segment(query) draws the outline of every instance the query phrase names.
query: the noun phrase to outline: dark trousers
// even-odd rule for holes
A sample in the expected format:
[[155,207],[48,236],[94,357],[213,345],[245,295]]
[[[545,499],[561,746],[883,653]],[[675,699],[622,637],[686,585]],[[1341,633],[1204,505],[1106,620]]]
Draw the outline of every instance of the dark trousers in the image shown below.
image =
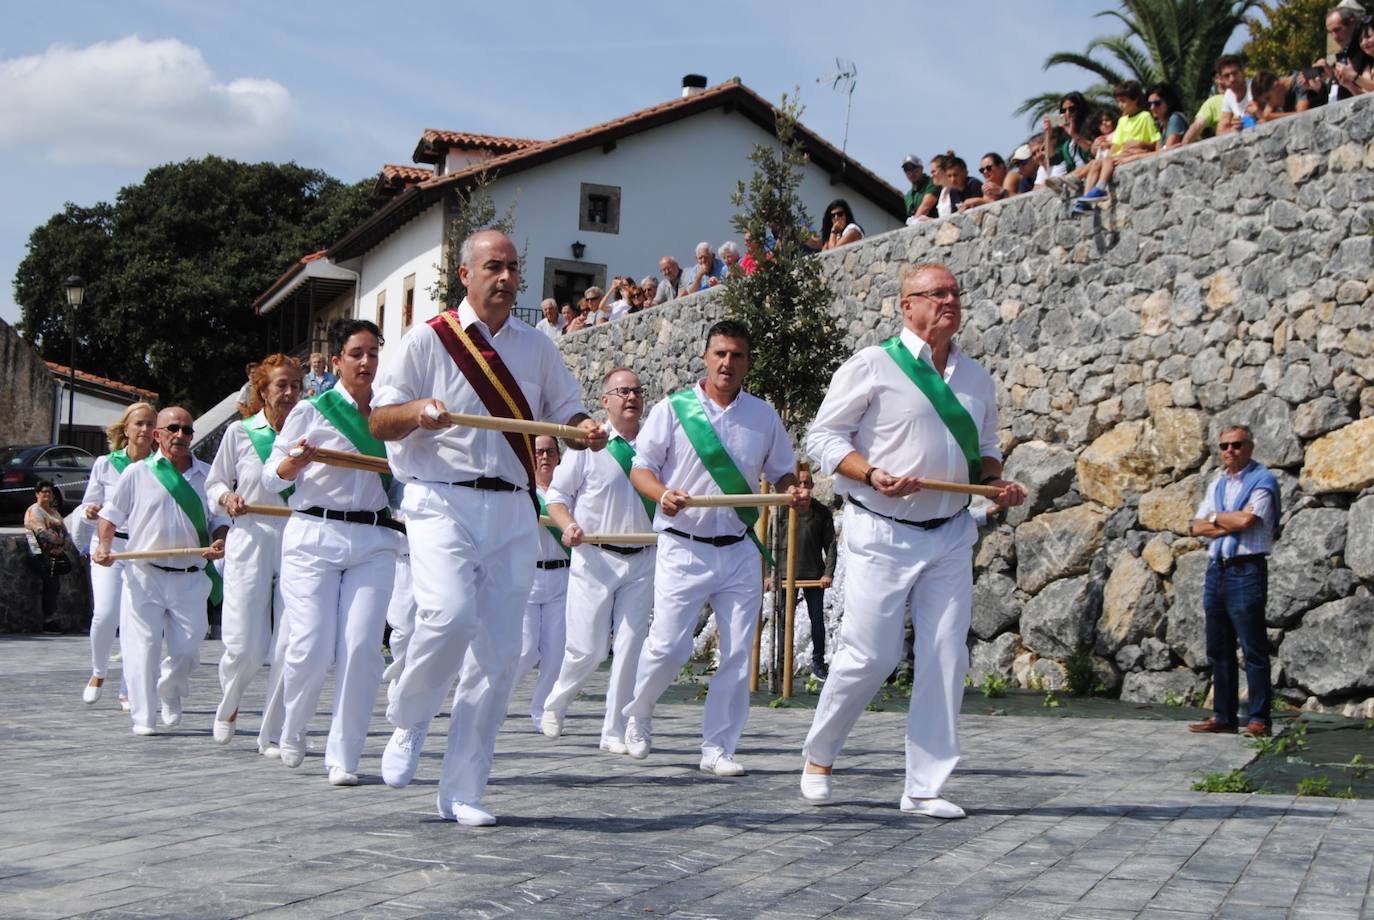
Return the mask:
[[824,597],[825,589],[817,587],[815,588],[802,588],[801,592],[806,605],[810,621],[812,642],[812,665],[823,666],[825,661],[825,640]]
[[41,608],[45,627],[52,625],[55,621],[60,582],[60,577],[53,572],[52,558],[45,553],[28,557],[29,568],[39,577],[42,584],[41,595]]
[[1262,556],[1239,561],[1224,567],[1214,562],[1209,565],[1206,574],[1203,600],[1205,615],[1206,649],[1213,676],[1214,712],[1218,723],[1233,725],[1237,723],[1238,691],[1237,646],[1243,651],[1249,702],[1249,719],[1270,724],[1272,696],[1269,646],[1265,621],[1267,594],[1267,560]]

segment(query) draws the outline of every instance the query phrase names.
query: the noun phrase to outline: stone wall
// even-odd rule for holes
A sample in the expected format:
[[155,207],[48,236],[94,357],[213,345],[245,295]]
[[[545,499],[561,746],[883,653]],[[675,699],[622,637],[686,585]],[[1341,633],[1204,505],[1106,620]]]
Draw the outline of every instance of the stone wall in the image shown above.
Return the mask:
[[46,443],[50,440],[54,408],[55,389],[51,376],[42,358],[34,347],[22,338],[12,326],[0,319],[0,379],[6,382],[0,389],[0,446],[24,444]]
[[[1112,201],[1089,216],[1072,218],[1067,200],[1042,191],[821,255],[849,347],[871,345],[899,328],[897,268],[904,262],[933,260],[948,263],[967,292],[960,345],[986,365],[1001,385],[1002,441],[1010,474],[1030,488],[1031,500],[979,546],[972,647],[973,675],[1002,674],[1027,686],[1062,682],[1066,657],[1088,648],[1101,682],[1130,700],[1182,699],[1207,692],[1201,592],[1207,555],[1187,530],[1202,489],[1217,467],[1214,445],[1222,420],[1241,420],[1257,431],[1256,459],[1276,469],[1284,488],[1283,530],[1271,564],[1268,615],[1277,687],[1293,703],[1374,711],[1374,390],[1374,135],[1374,98],[1364,97],[1130,164],[1118,171]],[[593,400],[605,371],[621,363],[638,369],[657,397],[699,375],[703,332],[721,314],[717,296],[710,292],[563,339],[563,351]]]
[[[41,608],[41,581],[30,568],[28,562],[29,550],[27,537],[21,533],[0,535],[0,583],[6,586],[0,593],[0,634],[17,633],[42,633],[44,626]],[[56,619],[65,634],[89,630],[92,612],[92,603],[87,560],[70,548],[68,554],[73,563],[71,572],[63,578],[59,594]]]

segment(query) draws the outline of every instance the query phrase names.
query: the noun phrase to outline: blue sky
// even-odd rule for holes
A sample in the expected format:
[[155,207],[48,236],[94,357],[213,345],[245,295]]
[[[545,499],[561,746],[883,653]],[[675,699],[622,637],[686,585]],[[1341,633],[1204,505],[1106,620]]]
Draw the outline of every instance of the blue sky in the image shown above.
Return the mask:
[[406,163],[424,127],[543,138],[566,133],[676,96],[683,73],[704,73],[712,84],[736,76],[771,101],[800,86],[806,124],[838,145],[844,129],[844,97],[817,79],[833,75],[837,56],[858,65],[849,132],[850,155],[902,188],[901,157],[953,148],[971,162],[988,149],[1008,152],[1030,127],[1011,113],[1022,99],[1046,89],[1067,90],[1089,81],[1073,68],[1040,69],[1045,56],[1057,50],[1080,50],[1092,37],[1115,30],[1113,20],[1094,17],[1110,0],[1057,0],[1053,4],[988,1],[978,5],[868,2],[702,3],[688,17],[682,4],[617,3],[375,4],[352,2],[65,2],[6,4],[0,39],[0,174],[5,180],[0,222],[0,318],[18,322],[11,283],[31,230],[70,201],[85,205],[114,198],[120,186],[138,181],[150,166],[211,153],[253,160],[296,161],[350,181],[375,174],[383,162]]

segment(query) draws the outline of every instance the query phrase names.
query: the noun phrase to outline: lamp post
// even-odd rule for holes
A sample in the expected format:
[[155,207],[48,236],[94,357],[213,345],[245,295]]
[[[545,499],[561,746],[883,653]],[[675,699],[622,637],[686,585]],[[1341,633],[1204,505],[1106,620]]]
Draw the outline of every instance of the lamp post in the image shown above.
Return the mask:
[[64,282],[64,286],[69,315],[70,350],[69,355],[69,376],[67,432],[66,443],[70,445],[74,439],[74,409],[76,378],[75,360],[76,352],[76,310],[82,305],[84,298],[84,281],[80,276],[71,275]]

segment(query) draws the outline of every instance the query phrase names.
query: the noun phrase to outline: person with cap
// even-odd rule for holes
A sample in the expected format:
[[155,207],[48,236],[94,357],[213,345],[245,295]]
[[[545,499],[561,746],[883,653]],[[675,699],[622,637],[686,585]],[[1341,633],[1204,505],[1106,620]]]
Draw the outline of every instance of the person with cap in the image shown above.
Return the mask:
[[921,202],[927,194],[939,194],[931,177],[925,173],[923,162],[920,157],[910,153],[902,162],[902,168],[911,186],[904,193],[904,200],[907,220],[914,217]]

